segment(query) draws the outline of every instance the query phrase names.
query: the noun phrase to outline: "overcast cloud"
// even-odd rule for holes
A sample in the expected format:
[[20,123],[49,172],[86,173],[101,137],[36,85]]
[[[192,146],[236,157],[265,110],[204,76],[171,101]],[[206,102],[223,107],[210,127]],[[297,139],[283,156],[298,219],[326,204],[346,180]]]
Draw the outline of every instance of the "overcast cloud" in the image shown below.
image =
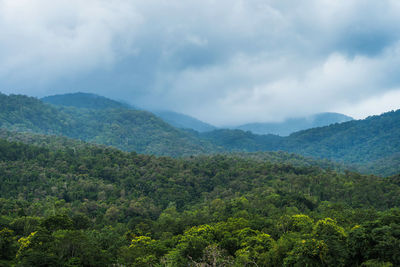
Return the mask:
[[198,1],[164,0],[0,0],[0,91],[7,93],[22,93],[39,97],[59,93],[82,91],[91,92],[126,101],[144,108],[172,110],[188,114],[217,125],[229,125],[257,121],[277,121],[285,118],[327,111],[337,111],[359,118],[400,108],[400,2],[396,0],[302,0],[298,1],[280,0],[206,0]]

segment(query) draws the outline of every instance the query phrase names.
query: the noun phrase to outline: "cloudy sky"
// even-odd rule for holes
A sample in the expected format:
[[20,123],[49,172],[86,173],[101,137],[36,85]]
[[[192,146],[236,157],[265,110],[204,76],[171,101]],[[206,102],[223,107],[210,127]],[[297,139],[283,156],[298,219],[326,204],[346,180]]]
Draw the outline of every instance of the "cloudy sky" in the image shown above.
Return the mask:
[[327,111],[341,112],[359,118],[400,108],[400,0],[390,0],[181,0],[0,0],[0,92],[24,94],[40,97],[55,94],[80,91],[96,93],[149,109],[165,109],[185,113],[219,126],[258,121],[278,121],[286,118]]

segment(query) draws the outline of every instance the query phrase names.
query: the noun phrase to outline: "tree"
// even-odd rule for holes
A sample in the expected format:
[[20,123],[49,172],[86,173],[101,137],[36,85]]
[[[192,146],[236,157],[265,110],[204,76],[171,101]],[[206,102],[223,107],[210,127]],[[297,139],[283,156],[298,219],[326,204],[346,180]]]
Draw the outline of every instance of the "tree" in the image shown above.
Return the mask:
[[335,266],[344,266],[347,260],[348,254],[347,246],[346,242],[347,240],[347,236],[343,228],[337,225],[335,221],[330,218],[326,218],[318,221],[314,227],[312,236],[316,239],[322,241],[327,247],[328,251],[323,259],[324,264]]
[[3,228],[0,232],[0,259],[5,260],[10,260],[14,259],[17,249],[14,233],[13,231],[7,228]]

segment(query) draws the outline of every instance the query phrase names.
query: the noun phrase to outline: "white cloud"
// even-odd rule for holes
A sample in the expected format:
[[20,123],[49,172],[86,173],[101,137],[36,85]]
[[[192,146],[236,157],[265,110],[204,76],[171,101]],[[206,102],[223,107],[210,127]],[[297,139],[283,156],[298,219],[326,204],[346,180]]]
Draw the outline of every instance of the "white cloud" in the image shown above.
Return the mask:
[[[278,58],[266,61],[259,57],[251,58],[243,56],[239,56],[226,64],[214,68],[198,69],[193,69],[180,73],[169,87],[168,94],[163,97],[166,106],[170,103],[175,103],[170,108],[180,108],[179,111],[188,113],[217,125],[229,125],[251,121],[278,121],[287,117],[307,115],[323,111],[339,111],[344,110],[350,114],[354,113],[342,107],[349,103],[355,103],[379,96],[392,89],[393,71],[400,64],[399,45],[395,44],[378,57],[358,56],[351,58],[338,53],[331,54],[325,59],[308,66],[308,62],[301,62],[302,58]],[[377,105],[373,110],[386,111],[387,105]]]
[[12,79],[19,80],[24,79],[28,82],[47,81],[70,75],[75,75],[98,68],[103,68],[108,65],[113,64],[120,53],[129,53],[132,49],[131,45],[134,38],[134,33],[141,20],[140,15],[136,14],[133,6],[126,1],[62,0],[55,1],[47,0],[2,0],[0,11],[0,28],[1,32],[0,39],[0,74],[3,79]]
[[378,115],[382,113],[390,111],[399,109],[400,97],[400,88],[398,88],[390,91],[386,92],[382,95],[368,98],[364,100],[358,102],[345,105],[339,110],[357,119],[363,119],[367,117],[367,116]]

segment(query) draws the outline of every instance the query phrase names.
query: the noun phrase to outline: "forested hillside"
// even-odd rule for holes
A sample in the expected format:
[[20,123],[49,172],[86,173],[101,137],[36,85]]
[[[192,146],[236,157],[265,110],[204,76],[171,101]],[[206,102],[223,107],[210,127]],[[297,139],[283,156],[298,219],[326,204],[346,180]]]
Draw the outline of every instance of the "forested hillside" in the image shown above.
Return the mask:
[[363,120],[356,120],[338,124],[306,130],[294,133],[287,137],[282,137],[271,135],[255,135],[250,132],[245,132],[238,130],[218,130],[201,134],[201,137],[211,142],[216,145],[221,146],[230,151],[246,151],[250,152],[259,151],[271,151],[282,150],[316,158],[333,160],[344,163],[366,173],[372,173],[384,175],[391,175],[399,172],[400,152],[400,109],[377,116],[373,116]]
[[[72,93],[48,96],[40,99],[44,102],[59,106],[70,106],[80,108],[101,109],[120,108],[124,108],[133,109],[133,107],[127,104],[123,103],[101,96],[95,94],[85,93]],[[169,124],[175,127],[185,129],[192,129],[196,131],[201,132],[211,131],[217,128],[216,127],[189,116],[175,112],[169,111],[160,111],[153,111],[154,115],[155,114]]]
[[78,92],[79,93],[71,93],[67,94],[59,95],[48,96],[40,99],[44,102],[56,105],[69,106],[80,108],[101,109],[124,108],[128,108],[133,109],[130,105],[126,104],[101,96],[94,94]]
[[16,264],[20,266],[104,266],[115,264],[130,266],[207,266],[215,262],[220,266],[340,266],[399,266],[400,237],[397,233],[400,226],[400,176],[383,178],[348,172],[338,173],[329,169],[313,166],[293,155],[293,165],[289,154],[273,153],[268,156],[271,160],[251,159],[238,156],[203,156],[180,159],[142,155],[82,144],[63,146],[40,147],[1,140],[0,141],[0,220],[1,264],[5,266]]
[[[382,161],[386,161],[388,168],[392,170],[392,173],[399,172],[398,168],[394,170],[395,164],[395,158],[398,161],[400,149],[400,110],[382,114],[379,116],[373,116],[363,120],[351,121],[326,127],[312,129],[295,133],[289,136],[285,141],[284,150],[290,151],[304,155],[330,159],[358,165],[369,165],[371,170],[382,165]],[[390,174],[389,169],[385,174]]]
[[217,150],[212,145],[185,132],[171,126],[149,112],[122,108],[106,108],[94,109],[63,106],[55,106],[46,104],[35,98],[19,95],[6,95],[0,94],[0,127],[15,131],[25,131],[46,134],[62,135],[90,142],[113,146],[128,151],[133,151],[152,154],[177,156],[204,153]]

